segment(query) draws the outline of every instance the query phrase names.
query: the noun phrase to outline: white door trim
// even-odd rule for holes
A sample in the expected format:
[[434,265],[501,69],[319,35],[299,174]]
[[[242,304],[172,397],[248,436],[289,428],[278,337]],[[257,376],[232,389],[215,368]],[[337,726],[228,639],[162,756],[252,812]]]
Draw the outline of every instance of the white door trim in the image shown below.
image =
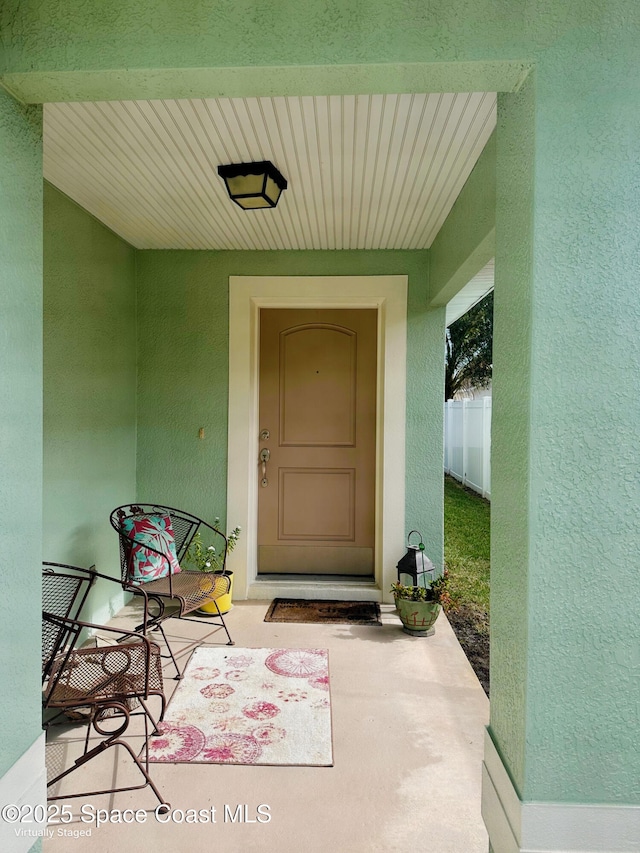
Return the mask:
[[[258,477],[258,395],[259,311],[261,307],[282,308],[378,308],[378,350],[376,468],[376,537],[375,584],[367,591],[366,598],[391,601],[388,590],[396,575],[395,565],[403,552],[405,503],[405,449],[407,275],[394,276],[231,276],[229,280],[229,418],[228,441],[227,520],[229,527],[242,526],[242,534],[228,565],[234,572],[234,597],[238,599],[253,598],[270,598],[274,595],[308,597],[310,582],[274,585],[257,579],[257,499]],[[357,584],[322,583],[313,588],[314,597],[366,597]]]

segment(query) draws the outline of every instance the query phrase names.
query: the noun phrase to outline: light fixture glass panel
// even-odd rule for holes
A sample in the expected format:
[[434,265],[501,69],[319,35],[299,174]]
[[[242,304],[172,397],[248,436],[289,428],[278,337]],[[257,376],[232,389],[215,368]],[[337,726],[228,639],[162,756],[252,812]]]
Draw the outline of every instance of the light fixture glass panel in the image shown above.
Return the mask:
[[265,194],[271,201],[275,207],[281,193],[281,189],[271,177],[267,176],[266,184],[265,189]]
[[227,178],[227,182],[231,196],[253,194],[258,194],[262,193],[264,179],[264,175],[240,175],[236,177],[231,177]]
[[245,209],[252,209],[267,208],[271,206],[268,200],[261,196],[251,196],[253,197],[237,198],[235,199],[236,203]]

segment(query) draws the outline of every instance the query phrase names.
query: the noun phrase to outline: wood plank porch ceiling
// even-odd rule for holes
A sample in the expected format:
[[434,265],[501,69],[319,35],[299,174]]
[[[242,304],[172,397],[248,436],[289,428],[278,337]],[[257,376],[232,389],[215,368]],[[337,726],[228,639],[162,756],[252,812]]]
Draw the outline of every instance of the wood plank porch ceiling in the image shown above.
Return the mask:
[[[287,250],[322,249],[422,249],[430,247],[496,124],[496,95],[492,93],[465,93],[136,101],[46,104],[44,110],[44,177],[133,246],[142,249]],[[218,164],[271,159],[290,182],[276,209],[244,212],[231,202],[217,173]]]

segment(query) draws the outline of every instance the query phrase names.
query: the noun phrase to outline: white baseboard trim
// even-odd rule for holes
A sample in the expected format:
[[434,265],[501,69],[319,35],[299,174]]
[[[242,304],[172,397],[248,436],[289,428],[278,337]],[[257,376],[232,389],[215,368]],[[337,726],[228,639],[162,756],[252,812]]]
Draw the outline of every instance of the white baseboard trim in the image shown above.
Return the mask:
[[25,807],[43,807],[35,810],[35,816],[42,816],[37,813],[47,808],[46,789],[45,738],[44,731],[33,744],[5,774],[0,780],[0,808],[13,804],[19,808],[23,807],[23,819],[16,822],[7,822],[0,816],[0,850],[10,853],[27,853],[46,830],[46,822],[36,822],[33,811]]
[[588,804],[521,802],[488,731],[486,731],[482,783],[482,813],[494,853],[638,853],[640,849],[640,806]]

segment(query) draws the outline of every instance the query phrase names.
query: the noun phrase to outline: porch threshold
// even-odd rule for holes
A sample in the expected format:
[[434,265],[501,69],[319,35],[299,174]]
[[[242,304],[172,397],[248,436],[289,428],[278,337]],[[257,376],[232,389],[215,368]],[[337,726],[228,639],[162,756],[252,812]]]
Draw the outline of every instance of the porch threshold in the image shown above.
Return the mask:
[[328,600],[334,599],[382,602],[382,591],[373,578],[342,575],[332,575],[270,574],[259,576],[249,585],[248,599],[263,600],[279,597]]

